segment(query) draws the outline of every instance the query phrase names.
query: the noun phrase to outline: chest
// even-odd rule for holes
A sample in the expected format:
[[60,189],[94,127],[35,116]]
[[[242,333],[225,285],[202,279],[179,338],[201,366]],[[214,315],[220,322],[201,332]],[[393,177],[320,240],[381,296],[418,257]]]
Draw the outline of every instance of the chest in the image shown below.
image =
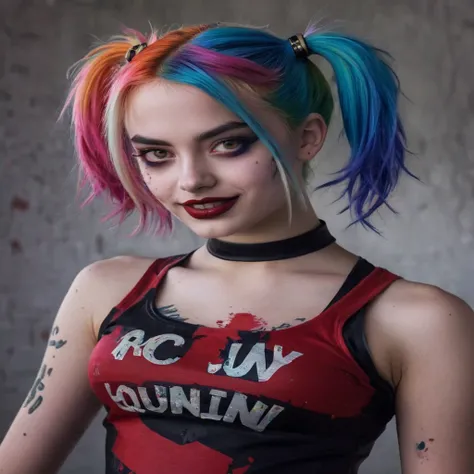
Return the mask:
[[[223,328],[230,325],[237,329],[248,330],[274,330],[283,329],[300,324],[314,318],[325,310],[337,293],[344,281],[344,276],[335,274],[315,275],[302,273],[279,275],[280,274],[260,276],[254,274],[244,278],[199,275],[199,279],[186,269],[177,268],[167,274],[155,296],[154,307],[165,316],[203,326]],[[236,314],[241,316],[236,321]]]
[[295,412],[324,414],[328,416],[346,417],[356,415],[370,400],[373,390],[364,374],[343,349],[335,344],[337,328],[331,324],[328,316],[279,331],[246,331],[231,326],[223,328],[208,328],[152,316],[148,311],[146,301],[122,314],[99,343],[91,357],[89,371],[92,386],[104,404],[119,414],[126,412],[152,416],[181,415],[201,418],[213,413],[214,419],[231,418],[238,412],[240,421],[257,431],[265,428],[275,418],[283,419]]
[[[368,376],[355,360],[343,336],[344,322],[375,295],[379,288],[369,280],[355,286],[332,276],[320,280],[294,279],[282,279],[275,275],[268,286],[258,281],[217,280],[202,278],[197,282],[183,273],[176,273],[166,282],[160,272],[111,313],[102,326],[100,339],[89,360],[89,377],[92,388],[108,410],[108,420],[129,436],[130,427],[145,423],[156,428],[167,426],[180,432],[184,426],[202,426],[207,431],[222,426],[245,435],[264,432],[295,434],[299,444],[302,434],[320,435],[321,440],[352,434],[356,439],[373,437],[391,414],[382,410]],[[372,280],[383,288],[390,280],[383,281],[378,273],[371,274]],[[277,330],[268,330],[268,323],[277,323],[279,319],[287,325]],[[220,324],[226,310],[233,313],[230,323]],[[288,314],[297,315],[299,324],[290,324]],[[264,327],[256,327],[256,318],[267,319]],[[327,306],[337,292],[336,302]]]

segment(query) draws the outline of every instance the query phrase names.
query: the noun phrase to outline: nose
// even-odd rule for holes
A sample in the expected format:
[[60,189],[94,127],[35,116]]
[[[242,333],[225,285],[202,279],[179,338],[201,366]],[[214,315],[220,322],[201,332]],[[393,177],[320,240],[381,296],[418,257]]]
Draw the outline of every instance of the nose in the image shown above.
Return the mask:
[[194,193],[205,188],[211,188],[215,185],[217,180],[212,170],[204,158],[196,157],[189,157],[189,158],[182,160],[179,179],[179,186],[181,190],[191,193]]

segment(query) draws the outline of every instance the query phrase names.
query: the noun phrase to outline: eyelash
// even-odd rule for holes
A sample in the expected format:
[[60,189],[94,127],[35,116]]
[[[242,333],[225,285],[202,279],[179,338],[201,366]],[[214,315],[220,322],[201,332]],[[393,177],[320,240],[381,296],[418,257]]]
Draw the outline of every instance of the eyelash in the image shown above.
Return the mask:
[[[213,149],[227,142],[237,142],[239,146],[237,149],[228,153],[218,153],[226,157],[235,157],[246,153],[254,143],[258,141],[258,137],[254,135],[252,136],[231,137],[218,141],[213,147]],[[163,151],[167,152],[167,150],[160,148],[149,148],[145,149],[139,150],[136,153],[132,154],[133,157],[140,158],[145,165],[153,167],[164,165],[168,159],[155,157],[158,161],[151,161],[146,159],[146,155],[152,152]]]

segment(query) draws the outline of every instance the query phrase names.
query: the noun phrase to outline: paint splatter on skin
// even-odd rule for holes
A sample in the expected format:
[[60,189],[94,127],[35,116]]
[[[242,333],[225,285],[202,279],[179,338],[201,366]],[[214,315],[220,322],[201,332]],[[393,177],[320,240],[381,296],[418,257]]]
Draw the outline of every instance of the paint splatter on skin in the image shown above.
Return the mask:
[[417,451],[424,451],[426,448],[426,443],[424,441],[420,441],[422,442],[416,444],[416,447]]
[[[417,455],[421,460],[422,462],[428,460],[428,456],[427,453],[429,449],[427,444],[425,441],[421,441],[417,443],[416,444],[416,451]],[[434,442],[434,438],[429,438],[428,442],[432,443]]]

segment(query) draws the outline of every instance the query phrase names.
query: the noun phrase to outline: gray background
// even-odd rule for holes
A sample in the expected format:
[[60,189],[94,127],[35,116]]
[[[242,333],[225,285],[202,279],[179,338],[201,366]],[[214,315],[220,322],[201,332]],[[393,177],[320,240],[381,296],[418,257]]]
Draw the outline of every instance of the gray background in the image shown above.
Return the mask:
[[[132,0],[2,0],[0,10],[0,323],[0,436],[5,432],[35,376],[54,314],[74,275],[88,262],[118,254],[165,255],[193,248],[199,241],[185,229],[179,228],[172,239],[127,236],[133,221],[119,230],[99,220],[105,209],[98,203],[81,212],[74,196],[76,178],[67,125],[55,123],[66,91],[65,70],[85,53],[94,38],[118,33],[121,24],[146,29],[148,19],[158,26],[195,22],[228,21],[270,26],[277,32],[288,36],[304,29],[311,19],[339,19],[338,27],[361,35],[393,53],[406,97],[401,104],[413,156],[408,159],[410,167],[424,183],[404,178],[392,200],[400,215],[382,211],[375,221],[384,233],[383,238],[356,228],[346,229],[350,216],[337,216],[341,204],[331,204],[337,191],[314,193],[313,201],[319,214],[328,221],[337,238],[344,246],[410,279],[434,283],[459,295],[474,305],[471,279],[474,260],[474,218],[473,195],[474,161],[474,60],[474,2],[470,0],[332,0],[324,3],[301,0],[243,0],[235,1],[211,0]],[[103,472],[103,433],[99,419],[76,449],[61,472],[66,474]],[[394,426],[390,426],[361,472],[393,474],[400,472]],[[341,126],[336,119],[327,144],[315,167],[315,183],[322,181],[342,163],[348,149],[338,138]]]

